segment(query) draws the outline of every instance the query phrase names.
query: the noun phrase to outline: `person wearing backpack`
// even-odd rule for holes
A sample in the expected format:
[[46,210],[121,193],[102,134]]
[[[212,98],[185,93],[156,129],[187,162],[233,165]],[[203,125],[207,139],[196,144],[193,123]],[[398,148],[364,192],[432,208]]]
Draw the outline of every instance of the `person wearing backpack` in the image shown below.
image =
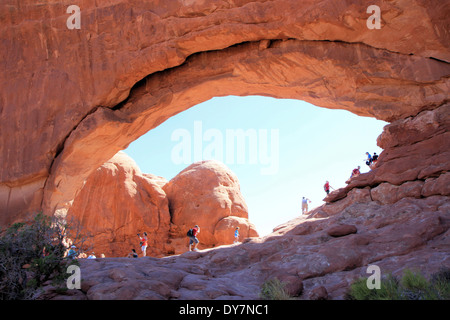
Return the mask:
[[376,152],[374,152],[372,158],[372,166],[376,166],[375,165],[378,159],[378,156]]
[[188,231],[187,235],[189,238],[189,251],[192,251],[192,244],[194,244],[194,248],[193,249],[194,251],[198,251],[197,247],[199,242],[198,238],[197,237],[198,233],[200,233],[200,227],[197,225],[196,225]]
[[334,188],[330,186],[329,181],[327,180],[324,186],[324,189],[327,194],[327,196],[330,192],[330,188],[334,190]]

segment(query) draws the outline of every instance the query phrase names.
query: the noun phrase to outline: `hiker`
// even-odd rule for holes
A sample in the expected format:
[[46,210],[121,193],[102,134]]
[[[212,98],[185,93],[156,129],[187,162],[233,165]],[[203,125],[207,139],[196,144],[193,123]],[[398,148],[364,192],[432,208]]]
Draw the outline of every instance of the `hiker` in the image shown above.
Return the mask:
[[87,259],[96,259],[95,253],[93,252],[92,251],[91,255],[88,256]]
[[70,259],[75,259],[77,255],[76,250],[75,252],[76,246],[74,245],[72,245],[69,251],[68,252],[67,258],[68,257]]
[[374,152],[372,158],[372,166],[375,166],[376,162],[377,162],[378,156],[376,152]]
[[239,241],[239,227],[236,227],[234,235],[235,241],[234,239],[234,243],[238,243]]
[[358,168],[353,169],[352,173],[350,177],[351,178],[358,176],[360,173],[360,166],[356,167]]
[[134,248],[133,248],[131,252],[128,254],[127,258],[138,258],[138,254],[136,252]]
[[334,188],[330,186],[329,181],[327,180],[324,186],[324,189],[327,194],[327,196],[330,192],[330,188],[334,190],[335,190]]
[[367,157],[366,162],[366,166],[367,164],[370,168],[371,167],[373,160],[372,161],[372,157],[367,151],[366,153]]
[[304,214],[308,212],[308,202],[310,203],[311,201],[307,198],[303,197],[302,200],[302,214]]
[[146,255],[146,249],[148,245],[148,241],[147,234],[148,233],[144,232],[144,235],[141,237],[139,233],[137,234],[140,239],[140,242],[141,250],[144,258]]
[[197,237],[198,233],[200,233],[200,228],[198,225],[194,225],[196,226],[188,231],[189,243],[189,251],[191,251],[192,244],[194,244],[194,251],[198,251],[197,247],[199,242],[198,238]]

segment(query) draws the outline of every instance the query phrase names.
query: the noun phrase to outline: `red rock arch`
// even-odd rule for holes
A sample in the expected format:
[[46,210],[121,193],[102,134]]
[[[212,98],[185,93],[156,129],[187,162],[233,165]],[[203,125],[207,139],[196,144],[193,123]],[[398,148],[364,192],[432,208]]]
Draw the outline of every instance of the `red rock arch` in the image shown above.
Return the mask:
[[65,23],[68,16],[63,5],[51,3],[37,7],[34,1],[28,0],[19,6],[8,6],[2,24],[2,41],[7,47],[4,54],[5,71],[0,79],[2,93],[0,101],[1,137],[0,153],[2,166],[0,180],[1,222],[5,223],[26,212],[41,209],[49,213],[68,206],[85,179],[92,171],[140,136],[173,115],[214,96],[259,94],[279,98],[301,99],[321,107],[345,109],[362,116],[369,116],[388,121],[400,120],[443,105],[448,101],[450,62],[448,26],[445,18],[450,8],[445,2],[417,0],[412,2],[394,1],[381,4],[382,26],[381,30],[369,30],[366,25],[366,1],[354,1],[350,6],[339,0],[321,2],[285,0],[271,1],[235,1],[231,3],[215,1],[115,1],[101,7],[88,3],[81,3],[81,30],[68,30]]

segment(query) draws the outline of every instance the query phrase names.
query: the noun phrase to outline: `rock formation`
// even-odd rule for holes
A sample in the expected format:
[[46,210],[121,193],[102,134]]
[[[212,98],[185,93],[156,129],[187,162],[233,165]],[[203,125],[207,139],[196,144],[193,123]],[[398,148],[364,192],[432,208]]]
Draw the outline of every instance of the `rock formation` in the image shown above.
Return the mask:
[[[449,242],[450,238],[450,197],[437,195],[425,198],[406,197],[393,204],[384,204],[367,198],[362,202],[350,204],[337,214],[324,218],[313,218],[323,207],[316,208],[309,217],[302,216],[276,228],[273,233],[263,238],[254,238],[240,245],[224,246],[158,259],[148,257],[136,259],[118,258],[90,260],[80,260],[83,277],[82,290],[70,290],[64,294],[59,294],[49,285],[41,299],[258,299],[262,284],[267,280],[277,278],[286,283],[291,293],[299,299],[344,299],[350,283],[360,277],[367,277],[367,266],[373,264],[379,266],[383,277],[391,273],[398,276],[407,268],[421,270],[427,277],[443,268],[450,268]],[[341,199],[325,206],[340,206]]]
[[[450,195],[448,186],[449,180],[450,163],[449,159],[450,155],[450,104],[445,104],[435,109],[424,111],[413,117],[396,121],[386,126],[378,139],[377,144],[384,149],[375,166],[369,173],[352,178],[347,187],[330,193],[324,200],[329,203],[345,197],[352,190],[363,198],[369,197],[382,203],[394,203],[405,197],[413,197],[417,198],[435,195]],[[370,192],[362,189],[371,186]],[[354,202],[356,196],[352,195],[353,199],[347,201]]]
[[[381,29],[367,28],[367,1],[358,0],[350,2],[337,0],[311,1],[286,0],[196,1],[136,1],[82,2],[80,29],[67,29],[67,6],[55,1],[38,4],[32,0],[1,4],[0,39],[2,45],[0,89],[0,225],[4,226],[34,211],[65,214],[90,175],[130,143],[172,116],[214,96],[259,94],[279,98],[301,99],[321,107],[349,110],[357,115],[375,117],[389,122],[377,143],[384,149],[374,170],[353,179],[347,186],[328,195],[325,205],[313,211],[309,217],[289,222],[264,239],[255,239],[243,244],[161,259],[148,258],[131,261],[118,258],[100,261],[82,261],[84,280],[82,290],[75,293],[78,298],[135,298],[190,299],[255,298],[262,282],[271,277],[280,277],[289,281],[293,292],[303,289],[302,297],[339,299],[352,279],[365,273],[368,264],[377,264],[383,271],[397,273],[405,267],[419,267],[429,273],[449,263],[449,127],[450,41],[448,22],[450,3],[439,0],[386,1],[381,3]],[[218,236],[223,225],[233,224],[227,218],[218,225],[217,232],[204,232],[211,238]],[[143,196],[148,198],[162,188],[157,181]],[[175,198],[177,214],[189,205]],[[139,173],[131,182],[148,184]],[[123,183],[123,187],[130,196],[135,186]],[[56,295],[50,288],[46,297],[69,298]],[[122,170],[109,167],[111,174]]]
[[373,117],[391,122],[417,115],[421,111],[433,109],[448,101],[450,65],[448,20],[449,4],[439,0],[389,1],[381,5],[381,29],[368,29],[367,1],[357,0],[350,4],[338,0],[314,1],[280,0],[273,1],[247,0],[230,2],[206,1],[173,1],[169,3],[157,0],[141,2],[115,1],[100,5],[86,2],[80,8],[81,28],[72,30],[67,28],[67,6],[58,2],[47,2],[37,6],[33,0],[24,0],[19,4],[2,4],[0,43],[7,47],[2,58],[3,72],[0,76],[0,163],[0,224],[4,225],[21,218],[28,212],[42,210],[50,214],[66,210],[89,175],[127,145],[171,116],[214,96],[263,94],[274,97],[300,99],[323,107],[345,109],[360,115]]
[[237,177],[224,165],[216,161],[202,161],[191,165],[176,176],[168,183],[163,188],[167,195],[173,226],[172,231],[173,237],[184,238],[187,230],[196,225],[200,225],[201,231],[200,236],[201,240],[200,249],[203,245],[210,246],[217,244],[232,244],[234,239],[234,229],[238,226],[242,229],[240,233],[244,239],[250,236],[258,236],[255,227],[248,222],[248,211],[247,206],[240,192],[240,187]]
[[[87,278],[81,290],[60,296],[50,286],[42,298],[53,299],[149,299],[258,299],[262,284],[275,277],[286,283],[289,291],[299,299],[344,299],[351,283],[359,277],[368,277],[367,269],[370,264],[380,268],[383,277],[391,273],[398,276],[407,268],[421,271],[427,277],[443,268],[450,269],[450,205],[448,162],[444,159],[449,149],[448,140],[441,137],[448,135],[448,105],[430,111],[425,111],[416,116],[387,125],[377,142],[386,148],[381,154],[375,168],[353,179],[347,187],[332,192],[325,199],[327,203],[305,215],[277,227],[272,234],[262,238],[252,238],[240,245],[225,246],[159,259],[149,259],[130,263],[125,259],[116,259],[94,263],[90,261],[81,261],[82,269]],[[420,154],[419,149],[428,157],[428,162],[416,162],[415,157]],[[150,266],[155,273],[145,277],[139,271]],[[437,139],[442,145],[432,146]],[[400,139],[390,138],[393,133]],[[164,279],[158,277],[163,274]]]
[[149,240],[147,252],[148,256],[161,256],[166,254],[169,250],[167,246],[170,224],[170,216],[167,196],[158,183],[167,183],[164,178],[142,174],[139,168],[133,160],[123,152],[120,152],[100,167],[90,176],[69,210],[67,217],[68,221],[74,220],[80,223],[81,229],[89,235],[88,241],[92,246],[94,251],[99,255],[103,253],[108,257],[125,257],[134,247],[140,255],[138,233],[148,232]]
[[86,242],[98,254],[103,253],[108,257],[125,257],[134,247],[140,256],[138,233],[148,232],[148,241],[147,256],[159,257],[176,253],[184,253],[187,249],[187,230],[197,224],[201,226],[200,242],[199,249],[234,243],[234,227],[240,226],[241,240],[259,236],[254,226],[249,222],[247,206],[241,194],[238,179],[225,165],[215,161],[204,161],[192,164],[169,182],[163,178],[149,174],[143,174],[134,161],[123,152],[120,152],[100,167],[89,177],[68,211],[67,220],[80,224],[81,230],[89,235]]

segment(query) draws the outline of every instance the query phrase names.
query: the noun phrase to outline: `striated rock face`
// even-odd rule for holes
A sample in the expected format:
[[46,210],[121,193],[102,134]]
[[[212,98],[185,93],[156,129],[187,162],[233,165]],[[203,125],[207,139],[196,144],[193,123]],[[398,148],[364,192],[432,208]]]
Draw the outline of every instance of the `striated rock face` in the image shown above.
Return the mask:
[[185,252],[188,248],[187,230],[197,224],[201,227],[200,242],[199,248],[206,248],[226,244],[232,244],[234,240],[234,229],[239,225],[241,241],[249,237],[257,237],[258,234],[253,224],[249,222],[247,207],[241,195],[237,178],[225,165],[215,161],[205,161],[191,165],[169,182],[163,178],[149,174],[143,174],[133,160],[123,152],[119,152],[91,175],[69,209],[67,217],[69,221],[73,218],[80,223],[83,231],[93,235],[87,239],[97,254],[103,253],[108,257],[125,257],[133,248],[141,255],[137,233],[148,232],[148,242],[147,255],[156,257]]
[[5,224],[28,212],[43,209],[46,213],[67,209],[89,175],[132,141],[173,115],[214,96],[260,94],[274,97],[300,99],[323,107],[345,109],[360,115],[391,121],[400,120],[437,107],[448,101],[450,65],[448,22],[449,2],[437,0],[389,1],[381,4],[382,28],[378,30],[367,29],[367,1],[346,2],[337,0],[313,1],[284,0],[200,1],[110,1],[106,3],[84,2],[80,4],[82,29],[68,30],[67,25],[67,4],[53,1],[39,4],[32,0],[24,0],[19,4],[1,4],[0,42],[7,48],[2,56],[3,71],[0,78],[0,223]]

